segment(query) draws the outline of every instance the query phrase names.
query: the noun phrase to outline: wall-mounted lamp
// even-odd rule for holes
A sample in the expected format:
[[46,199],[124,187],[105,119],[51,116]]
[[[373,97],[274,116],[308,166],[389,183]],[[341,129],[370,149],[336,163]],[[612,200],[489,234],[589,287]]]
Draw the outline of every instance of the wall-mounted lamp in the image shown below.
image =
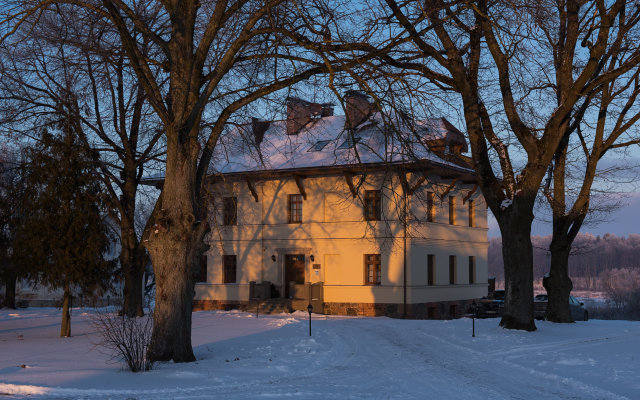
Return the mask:
[[315,260],[315,258],[313,254],[311,254],[310,257],[311,262],[314,262]]
[[276,262],[276,255],[272,255],[271,258],[273,262]]

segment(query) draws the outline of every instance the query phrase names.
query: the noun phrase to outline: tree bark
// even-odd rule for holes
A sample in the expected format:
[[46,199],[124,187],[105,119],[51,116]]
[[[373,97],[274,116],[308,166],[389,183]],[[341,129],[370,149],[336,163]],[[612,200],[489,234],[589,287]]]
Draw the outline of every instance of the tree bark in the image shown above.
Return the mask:
[[190,362],[195,360],[191,344],[191,316],[194,292],[194,282],[189,266],[194,265],[194,250],[191,241],[157,240],[158,245],[164,244],[165,251],[152,251],[155,256],[154,267],[156,278],[156,302],[153,316],[154,322],[151,341],[148,351],[149,360],[160,361]]
[[65,284],[64,287],[63,303],[62,310],[62,318],[60,336],[63,337],[71,337],[70,320],[71,292],[68,284]]
[[17,278],[16,274],[9,271],[5,272],[5,298],[4,296],[3,306],[10,309],[16,309],[15,302],[16,292]]
[[[191,316],[195,285],[194,272],[198,269],[200,257],[208,247],[203,240],[208,228],[206,210],[200,188],[195,187],[195,163],[189,161],[189,157],[198,157],[198,148],[188,151],[188,143],[178,147],[175,143],[167,148],[179,150],[167,152],[166,175],[163,191],[159,200],[160,210],[156,213],[153,226],[145,233],[146,245],[152,260],[156,282],[156,299],[153,317],[154,323],[148,354],[149,360],[160,361],[190,362],[195,360],[191,344]],[[168,138],[174,138],[179,135],[167,134]]]
[[554,232],[552,242],[550,246],[551,256],[551,263],[549,275],[543,278],[543,285],[547,292],[548,296],[547,308],[545,314],[546,319],[553,322],[564,323],[570,323],[574,322],[570,309],[569,302],[569,297],[573,287],[572,282],[568,274],[568,262],[571,246],[566,236],[561,233]]
[[530,201],[514,200],[507,210],[503,210],[501,217],[498,221],[501,230],[505,280],[505,301],[503,315],[499,325],[507,329],[516,329],[530,331],[535,331],[533,297],[533,251],[530,236],[530,232],[533,215]]
[[146,259],[144,251],[136,235],[133,225],[133,221],[127,216],[123,215],[121,218],[121,248],[120,261],[124,276],[123,301],[122,314],[131,317],[139,317],[144,315],[143,302],[143,293],[142,284]]
[[135,254],[136,248],[131,249],[123,247],[121,253],[121,264],[124,275],[123,302],[122,314],[131,317],[139,317],[144,316],[143,301],[143,291],[142,287],[143,283],[144,268],[143,261]]

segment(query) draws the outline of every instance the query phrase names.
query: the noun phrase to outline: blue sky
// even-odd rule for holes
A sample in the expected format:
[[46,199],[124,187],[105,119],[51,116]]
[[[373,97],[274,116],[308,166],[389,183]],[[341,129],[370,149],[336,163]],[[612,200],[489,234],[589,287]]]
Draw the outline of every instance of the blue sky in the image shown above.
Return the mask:
[[[627,236],[633,233],[640,234],[640,193],[632,193],[624,200],[626,204],[607,217],[607,221],[596,225],[582,226],[581,233],[589,233],[602,236],[606,233],[611,233],[620,236]],[[544,236],[552,233],[550,224],[536,220],[532,227],[532,235],[537,235]],[[500,232],[493,215],[489,214],[489,237],[500,237]]]

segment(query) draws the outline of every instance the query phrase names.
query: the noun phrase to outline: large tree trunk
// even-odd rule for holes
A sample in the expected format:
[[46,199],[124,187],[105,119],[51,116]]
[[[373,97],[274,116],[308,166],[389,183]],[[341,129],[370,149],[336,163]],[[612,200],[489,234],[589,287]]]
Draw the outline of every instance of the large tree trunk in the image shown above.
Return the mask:
[[190,362],[195,360],[191,344],[191,316],[194,293],[194,281],[191,270],[195,262],[195,250],[193,245],[200,247],[195,243],[190,243],[190,240],[178,241],[168,239],[156,242],[166,250],[152,251],[152,255],[156,282],[156,302],[153,317],[154,323],[151,342],[148,352],[149,359],[156,361]]
[[121,231],[122,243],[120,261],[124,276],[123,301],[122,314],[131,317],[139,317],[144,315],[143,304],[143,279],[145,263],[144,250],[141,246],[132,227],[124,226]]
[[125,164],[123,172],[125,176],[122,196],[120,199],[120,210],[121,248],[120,261],[124,276],[123,303],[122,314],[131,317],[139,317],[144,315],[143,291],[142,287],[143,283],[143,278],[146,259],[143,248],[135,232],[135,223],[136,205],[135,201],[137,189],[136,172],[136,165],[129,160]]
[[498,222],[501,230],[505,281],[505,303],[500,326],[505,328],[532,331],[536,330],[534,319],[533,294],[533,251],[530,236],[530,232],[533,215],[530,207],[527,211],[528,203],[516,201],[510,206],[511,210],[505,210]]
[[568,262],[571,246],[566,235],[561,232],[554,232],[552,241],[550,246],[551,256],[551,263],[549,275],[543,278],[543,283],[548,295],[548,302],[545,317],[548,321],[563,323],[570,323],[574,322],[569,305],[569,297],[573,287],[572,282],[568,274]]
[[3,306],[10,309],[16,309],[15,303],[16,291],[17,279],[16,274],[11,271],[7,271],[4,276],[5,286],[5,298],[4,296]]
[[70,320],[71,292],[68,284],[65,284],[64,289],[63,301],[62,312],[62,318],[60,336],[63,337],[71,337]]
[[143,283],[144,267],[139,259],[134,253],[137,249],[126,249],[122,248],[121,263],[124,275],[123,301],[122,314],[131,317],[140,317],[144,315],[143,302],[143,291],[142,287]]
[[[147,239],[146,245],[152,260],[156,282],[156,299],[153,317],[154,323],[148,357],[154,361],[190,362],[195,360],[191,344],[191,317],[195,283],[194,274],[199,264],[200,257],[207,248],[203,240],[208,230],[206,214],[206,207],[201,206],[202,200],[200,189],[195,187],[195,172],[194,163],[189,161],[189,157],[197,157],[198,149],[189,150],[167,151],[166,175],[163,190],[159,199],[160,207],[154,218],[154,224],[145,235]],[[175,143],[167,149],[179,147]],[[169,138],[177,137],[168,133]]]

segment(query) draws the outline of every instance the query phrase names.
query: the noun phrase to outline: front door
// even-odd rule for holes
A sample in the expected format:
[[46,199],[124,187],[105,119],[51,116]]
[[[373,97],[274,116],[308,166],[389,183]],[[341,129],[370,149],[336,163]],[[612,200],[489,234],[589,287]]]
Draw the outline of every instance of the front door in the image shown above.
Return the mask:
[[302,254],[286,254],[285,257],[285,298],[289,298],[291,296],[290,289],[290,282],[293,281],[297,284],[305,284],[305,256]]

